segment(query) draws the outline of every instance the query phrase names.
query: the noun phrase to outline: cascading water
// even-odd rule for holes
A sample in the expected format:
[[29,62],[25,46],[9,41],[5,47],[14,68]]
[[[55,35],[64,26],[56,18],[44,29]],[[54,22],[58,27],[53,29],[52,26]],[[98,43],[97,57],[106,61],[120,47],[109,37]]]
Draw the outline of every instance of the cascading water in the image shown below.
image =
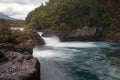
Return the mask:
[[[57,36],[54,36],[50,37],[41,37],[44,39],[46,46],[50,46],[55,45],[60,43],[60,41],[58,37]],[[37,33],[41,36],[43,34],[40,32]]]
[[[42,37],[44,40],[46,44],[45,46],[38,48],[40,47],[35,47],[34,50],[33,56],[38,58],[40,60],[41,66],[41,80],[120,80],[120,60],[119,55],[120,57],[120,44],[103,42],[60,42],[58,37],[54,36],[56,37]],[[39,32],[40,37],[43,34]]]

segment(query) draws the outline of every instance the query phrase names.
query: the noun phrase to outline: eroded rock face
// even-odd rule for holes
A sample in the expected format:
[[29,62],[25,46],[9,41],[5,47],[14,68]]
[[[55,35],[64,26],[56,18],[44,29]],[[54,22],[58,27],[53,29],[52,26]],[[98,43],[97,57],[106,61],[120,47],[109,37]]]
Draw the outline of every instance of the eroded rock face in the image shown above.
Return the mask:
[[40,80],[40,65],[37,59],[34,58],[30,55],[25,55],[15,52],[5,52],[1,50],[0,53],[0,80]]

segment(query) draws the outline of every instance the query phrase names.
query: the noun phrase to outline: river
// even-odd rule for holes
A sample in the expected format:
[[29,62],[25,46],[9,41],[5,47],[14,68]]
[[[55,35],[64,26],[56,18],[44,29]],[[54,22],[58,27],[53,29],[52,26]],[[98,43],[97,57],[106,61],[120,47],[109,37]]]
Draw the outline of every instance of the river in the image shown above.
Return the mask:
[[[41,80],[120,80],[120,44],[116,43],[102,42],[79,42],[60,42],[58,37],[43,37],[43,38],[45,41],[46,45],[42,47],[35,47],[33,51],[33,56],[38,58],[41,64]],[[39,34],[41,35],[40,32]]]

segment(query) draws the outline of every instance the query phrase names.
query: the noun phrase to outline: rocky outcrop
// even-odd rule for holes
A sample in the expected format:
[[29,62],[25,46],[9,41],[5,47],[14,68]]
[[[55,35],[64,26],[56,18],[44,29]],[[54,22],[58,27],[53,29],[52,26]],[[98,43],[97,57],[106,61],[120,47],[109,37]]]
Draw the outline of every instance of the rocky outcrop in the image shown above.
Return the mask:
[[15,52],[11,52],[9,51],[5,52],[4,50],[0,50],[0,80],[40,80],[40,65],[37,59],[34,58],[30,55],[25,55]]

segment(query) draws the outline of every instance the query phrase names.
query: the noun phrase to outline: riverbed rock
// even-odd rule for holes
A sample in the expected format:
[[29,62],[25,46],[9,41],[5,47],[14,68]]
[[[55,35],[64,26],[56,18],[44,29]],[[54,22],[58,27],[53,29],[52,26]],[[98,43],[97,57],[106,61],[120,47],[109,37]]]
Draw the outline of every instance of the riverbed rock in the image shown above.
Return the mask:
[[40,80],[40,65],[37,59],[32,57],[31,55],[24,55],[17,52],[9,52],[11,51],[6,52],[2,50],[0,50],[0,80]]

